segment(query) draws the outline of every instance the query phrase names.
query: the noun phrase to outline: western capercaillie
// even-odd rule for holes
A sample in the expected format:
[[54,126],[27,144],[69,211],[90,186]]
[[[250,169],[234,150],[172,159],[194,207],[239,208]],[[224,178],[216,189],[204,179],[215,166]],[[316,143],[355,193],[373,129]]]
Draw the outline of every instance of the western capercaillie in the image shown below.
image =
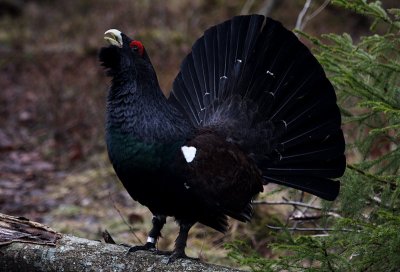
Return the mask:
[[236,17],[210,28],[194,44],[191,52],[184,60],[173,84],[172,92],[167,99],[163,94],[146,50],[141,43],[114,29],[108,30],[104,37],[111,45],[100,50],[99,58],[112,80],[107,102],[106,141],[110,160],[118,176],[133,199],[148,207],[153,214],[153,226],[145,245],[133,247],[131,251],[142,249],[153,250],[167,216],[173,216],[181,227],[170,260],[186,256],[184,251],[189,230],[197,221],[222,232],[228,229],[227,216],[243,221],[250,220],[253,212],[251,202],[267,183],[272,182],[301,190],[328,200],[333,200],[338,196],[340,184],[335,178],[342,176],[345,169],[344,140],[341,128],[341,117],[336,101],[336,95],[320,64],[294,34],[286,29],[277,21],[258,15]]

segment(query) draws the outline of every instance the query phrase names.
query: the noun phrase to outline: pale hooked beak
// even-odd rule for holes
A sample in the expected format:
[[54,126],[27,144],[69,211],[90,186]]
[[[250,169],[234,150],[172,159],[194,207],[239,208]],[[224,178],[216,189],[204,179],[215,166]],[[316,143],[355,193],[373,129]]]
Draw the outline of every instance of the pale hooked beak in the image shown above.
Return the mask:
[[107,30],[104,34],[104,39],[112,45],[119,46],[117,47],[122,48],[123,44],[121,33],[122,32],[116,29],[109,29],[111,30]]

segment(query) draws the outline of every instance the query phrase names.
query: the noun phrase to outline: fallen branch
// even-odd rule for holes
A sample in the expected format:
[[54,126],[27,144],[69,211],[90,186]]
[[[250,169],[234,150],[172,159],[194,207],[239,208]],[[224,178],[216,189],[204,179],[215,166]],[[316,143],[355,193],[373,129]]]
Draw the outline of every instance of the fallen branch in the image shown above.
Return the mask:
[[31,221],[29,219],[22,217],[15,217],[3,214],[0,213],[0,246],[10,244],[14,242],[28,243],[35,244],[40,244],[54,246],[56,245],[56,241],[62,237],[62,235],[48,227],[39,223]]
[[299,14],[297,19],[295,29],[302,31],[307,23],[316,16],[323,11],[330,2],[330,0],[325,0],[322,5],[309,15],[307,16],[305,16],[310,8],[312,3],[312,0],[306,0],[306,2],[302,10]]
[[[257,205],[289,205],[305,207],[312,209],[319,210],[323,210],[323,207],[313,205],[302,202],[296,201],[253,201],[252,204]],[[334,209],[330,209],[330,210],[335,211]]]
[[266,224],[267,228],[274,230],[279,230],[298,231],[303,231],[308,232],[312,231],[321,232],[328,232],[328,231],[332,232],[336,231],[337,232],[359,232],[358,230],[344,229],[325,228],[315,227],[317,228],[309,227],[311,228],[292,227],[283,227],[277,226],[267,225]]
[[322,218],[330,216],[333,217],[337,218],[341,218],[341,216],[339,214],[331,212],[329,212],[325,214],[317,214],[319,213],[310,214],[304,215],[306,214],[296,214],[289,217],[290,220],[297,221],[303,221],[318,220]]
[[304,4],[303,8],[299,14],[297,19],[295,29],[302,30],[303,30],[304,26],[305,26],[305,22],[303,22],[303,20],[305,16],[311,5],[312,1],[313,0],[306,0],[305,4]]
[[[239,272],[239,270],[186,259],[182,260],[178,260],[171,264],[167,264],[167,257],[153,254],[154,253],[140,251],[127,254],[127,247],[112,244],[108,244],[67,235],[63,235],[52,247],[46,244],[31,243],[28,241],[21,242],[17,241],[0,246],[0,271],[17,272],[22,272],[27,271],[31,272],[42,271],[135,271],[218,271],[222,272],[235,271]],[[28,219],[22,219],[25,223]],[[0,219],[0,225],[3,223]]]

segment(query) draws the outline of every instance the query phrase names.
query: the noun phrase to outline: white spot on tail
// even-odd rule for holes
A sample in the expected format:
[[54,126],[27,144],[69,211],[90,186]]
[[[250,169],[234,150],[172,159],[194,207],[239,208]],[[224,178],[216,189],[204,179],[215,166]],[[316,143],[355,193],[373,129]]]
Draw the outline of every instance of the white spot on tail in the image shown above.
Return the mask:
[[190,187],[185,181],[184,186],[186,189],[190,189]]
[[187,147],[189,146],[182,146],[181,149],[183,154],[185,158],[188,163],[192,162],[195,157],[197,149],[193,146]]
[[285,127],[286,130],[287,128],[287,122],[285,120],[281,120],[283,123]]
[[267,70],[266,73],[272,76],[274,76],[274,73],[270,72],[272,71]]
[[147,239],[148,244],[149,243],[153,243],[154,245],[155,241],[155,238],[149,236]]

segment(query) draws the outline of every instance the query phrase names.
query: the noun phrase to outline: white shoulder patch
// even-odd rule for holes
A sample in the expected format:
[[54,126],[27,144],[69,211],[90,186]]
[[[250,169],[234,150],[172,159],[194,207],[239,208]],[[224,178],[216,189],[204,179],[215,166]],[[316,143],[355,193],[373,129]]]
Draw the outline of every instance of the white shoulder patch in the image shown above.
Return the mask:
[[185,158],[188,163],[192,162],[195,157],[197,149],[193,146],[183,146],[182,145],[181,150]]

